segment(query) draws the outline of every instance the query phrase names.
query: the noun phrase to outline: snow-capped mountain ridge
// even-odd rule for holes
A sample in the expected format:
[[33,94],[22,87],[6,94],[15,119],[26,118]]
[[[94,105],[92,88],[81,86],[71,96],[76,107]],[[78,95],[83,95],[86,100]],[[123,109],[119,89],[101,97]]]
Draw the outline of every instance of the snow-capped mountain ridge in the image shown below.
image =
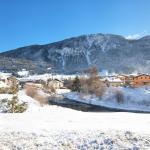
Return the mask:
[[85,69],[91,66],[96,66],[100,69],[107,69],[111,71],[122,72],[131,72],[135,71],[142,72],[149,72],[150,70],[149,60],[150,60],[150,40],[149,36],[147,36],[137,40],[128,40],[123,37],[119,35],[105,34],[92,34],[88,35],[84,35],[49,44],[45,45],[35,45],[21,48],[2,53],[1,52],[0,56],[15,58],[19,58],[28,59],[32,61],[36,61],[45,62],[52,65],[55,70],[60,70],[65,72],[78,71]]

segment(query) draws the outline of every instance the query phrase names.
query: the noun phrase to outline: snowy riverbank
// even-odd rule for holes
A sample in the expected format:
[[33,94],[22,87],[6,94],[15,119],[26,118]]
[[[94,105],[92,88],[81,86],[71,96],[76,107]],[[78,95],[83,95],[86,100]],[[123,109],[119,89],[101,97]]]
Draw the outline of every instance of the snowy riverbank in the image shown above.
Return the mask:
[[[62,94],[67,98],[71,100],[88,104],[109,108],[121,110],[137,111],[142,112],[150,112],[150,89],[141,88],[131,89],[133,88],[128,88],[116,87],[118,88],[111,87],[113,88],[108,88],[104,95],[100,98],[99,98],[94,95],[90,95],[74,92],[70,92]],[[117,90],[118,90],[122,92],[123,96],[123,101],[119,103],[116,99],[115,92]]]

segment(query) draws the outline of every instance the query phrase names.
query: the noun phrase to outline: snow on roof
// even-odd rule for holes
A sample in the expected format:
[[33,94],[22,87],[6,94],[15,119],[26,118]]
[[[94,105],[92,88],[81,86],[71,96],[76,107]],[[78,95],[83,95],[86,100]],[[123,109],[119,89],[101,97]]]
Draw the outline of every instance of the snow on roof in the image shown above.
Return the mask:
[[20,70],[17,74],[20,76],[28,76],[29,75],[29,71],[23,70],[21,72]]
[[11,76],[11,73],[6,73],[0,72],[0,79],[6,79]]
[[2,81],[0,81],[0,88],[4,88],[9,86],[8,85]]
[[121,82],[123,81],[119,78],[111,77],[107,77],[106,80],[110,82]]

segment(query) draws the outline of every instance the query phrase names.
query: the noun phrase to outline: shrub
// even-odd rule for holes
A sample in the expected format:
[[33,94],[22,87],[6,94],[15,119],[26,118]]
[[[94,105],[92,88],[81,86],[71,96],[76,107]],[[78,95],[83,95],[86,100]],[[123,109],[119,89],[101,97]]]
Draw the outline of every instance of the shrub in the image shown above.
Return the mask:
[[26,95],[27,95],[33,98],[37,95],[37,88],[31,85],[26,85],[25,88]]
[[116,99],[118,103],[123,103],[124,101],[124,96],[122,91],[118,90],[117,90],[115,94]]
[[38,101],[40,104],[45,104],[49,101],[48,100],[47,96],[45,96],[39,93],[38,89],[35,87],[31,85],[26,85],[28,86],[25,86],[26,95],[27,95]]
[[27,107],[27,104],[25,103],[20,103],[18,102],[18,98],[15,94],[12,98],[12,100],[7,102],[8,111],[6,112],[13,113],[22,113],[22,112],[26,111]]

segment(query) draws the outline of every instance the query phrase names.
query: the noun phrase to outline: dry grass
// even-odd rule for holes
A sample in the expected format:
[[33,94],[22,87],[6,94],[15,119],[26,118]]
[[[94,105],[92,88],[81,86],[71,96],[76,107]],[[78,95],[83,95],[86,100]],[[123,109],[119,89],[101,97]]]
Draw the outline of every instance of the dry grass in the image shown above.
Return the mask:
[[48,102],[48,97],[44,95],[40,94],[37,88],[31,85],[26,85],[25,87],[26,95],[27,95],[38,101],[41,105],[49,103]]
[[26,94],[31,97],[34,98],[37,94],[38,93],[37,88],[31,85],[26,85],[25,88]]

